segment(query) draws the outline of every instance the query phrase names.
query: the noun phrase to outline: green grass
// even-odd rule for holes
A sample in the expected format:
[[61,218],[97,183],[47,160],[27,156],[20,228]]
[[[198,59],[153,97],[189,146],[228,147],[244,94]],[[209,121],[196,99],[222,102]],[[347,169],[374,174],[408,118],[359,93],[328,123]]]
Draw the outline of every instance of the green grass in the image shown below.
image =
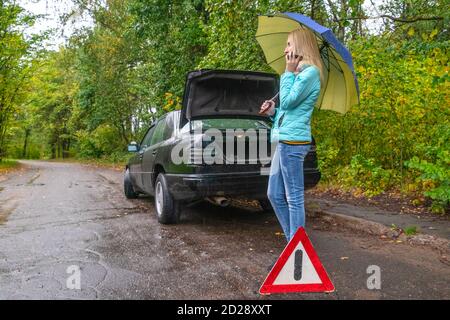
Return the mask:
[[416,226],[409,226],[404,229],[404,231],[405,235],[409,236],[416,235],[418,232],[418,227]]
[[3,173],[19,167],[20,163],[19,165],[18,161],[9,159],[2,159],[2,161],[0,161],[0,173]]

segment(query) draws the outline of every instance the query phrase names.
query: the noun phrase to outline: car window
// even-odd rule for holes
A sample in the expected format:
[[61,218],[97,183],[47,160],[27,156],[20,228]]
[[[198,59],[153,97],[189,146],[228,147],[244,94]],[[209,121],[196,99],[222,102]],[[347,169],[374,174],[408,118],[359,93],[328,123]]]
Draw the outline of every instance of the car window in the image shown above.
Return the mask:
[[156,126],[155,131],[152,137],[150,145],[152,145],[151,146],[160,142],[164,140],[164,130],[166,125],[165,120],[165,118],[159,120]]
[[143,148],[148,147],[152,138],[156,126],[154,124],[148,131],[143,140],[142,139],[141,148]]
[[172,137],[172,135],[174,128],[174,113],[170,113],[166,118],[166,123],[163,134],[163,140],[166,140]]

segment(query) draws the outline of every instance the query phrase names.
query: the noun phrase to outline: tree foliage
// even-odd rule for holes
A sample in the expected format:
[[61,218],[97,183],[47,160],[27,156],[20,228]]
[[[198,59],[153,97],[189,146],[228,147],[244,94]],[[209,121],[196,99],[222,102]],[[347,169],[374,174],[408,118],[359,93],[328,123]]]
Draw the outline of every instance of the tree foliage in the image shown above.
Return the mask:
[[35,45],[41,38],[32,36],[26,37],[23,32],[27,28],[33,25],[36,16],[26,14],[22,8],[15,3],[15,1],[2,0],[0,3],[0,162],[6,151],[6,143],[9,136],[8,130],[15,115],[19,112],[18,107],[23,101],[26,91],[25,89],[32,64],[34,53],[36,53]]
[[[441,212],[448,210],[450,125],[448,60],[449,54],[448,20],[449,16],[446,0],[385,0],[382,6],[374,7],[373,1],[353,0],[332,1],[328,0],[295,1],[291,0],[174,0],[73,0],[77,5],[74,12],[90,15],[94,22],[93,27],[76,32],[64,47],[32,62],[38,68],[32,77],[25,77],[30,84],[21,91],[19,83],[31,66],[23,57],[29,56],[30,44],[17,26],[26,25],[29,21],[20,17],[20,7],[3,4],[0,25],[0,102],[0,156],[2,149],[2,134],[17,137],[10,140],[10,152],[16,155],[50,157],[73,155],[84,157],[111,157],[118,161],[126,156],[124,149],[128,142],[140,139],[151,121],[166,112],[180,108],[186,73],[191,70],[202,68],[255,70],[273,72],[267,64],[255,38],[257,15],[285,11],[304,13],[329,28],[351,49],[360,87],[360,102],[344,115],[322,110],[314,110],[312,128],[317,143],[319,164],[325,182],[367,196],[374,196],[390,189],[416,195],[417,204],[432,199],[434,211]],[[377,32],[370,31],[367,22],[379,21]],[[14,125],[5,126],[5,119],[16,118]]]

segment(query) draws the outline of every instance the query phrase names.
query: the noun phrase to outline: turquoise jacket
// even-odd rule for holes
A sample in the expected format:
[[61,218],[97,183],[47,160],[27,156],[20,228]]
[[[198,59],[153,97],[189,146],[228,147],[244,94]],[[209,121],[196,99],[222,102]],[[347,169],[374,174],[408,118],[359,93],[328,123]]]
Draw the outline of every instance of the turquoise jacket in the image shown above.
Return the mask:
[[313,65],[303,65],[299,73],[296,75],[292,72],[286,72],[281,75],[280,82],[280,87],[279,104],[275,109],[275,114],[269,117],[273,122],[271,133],[271,142],[282,140],[293,141],[312,141],[311,134],[311,116],[315,105],[319,96],[321,87],[319,69]]

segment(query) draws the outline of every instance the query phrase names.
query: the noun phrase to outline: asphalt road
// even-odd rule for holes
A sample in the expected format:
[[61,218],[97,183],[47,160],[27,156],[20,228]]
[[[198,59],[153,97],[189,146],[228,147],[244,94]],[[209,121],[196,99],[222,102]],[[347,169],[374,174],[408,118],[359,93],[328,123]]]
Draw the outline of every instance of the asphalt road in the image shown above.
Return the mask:
[[[450,299],[450,267],[438,253],[429,249],[410,246],[330,227],[320,221],[307,221],[307,232],[336,288],[332,294],[293,294],[261,296],[258,291],[267,274],[267,269],[284,249],[285,241],[274,214],[263,213],[257,209],[233,207],[221,208],[209,203],[200,203],[184,209],[181,224],[173,226],[158,225],[151,197],[129,201],[122,194],[122,172],[85,166],[79,164],[26,161],[27,170],[12,175],[0,183],[0,299],[264,299]],[[366,272],[369,265],[378,265],[381,270],[381,290],[367,289],[367,278],[371,275]],[[73,274],[71,267],[80,269],[81,289],[68,289],[67,282]]]

